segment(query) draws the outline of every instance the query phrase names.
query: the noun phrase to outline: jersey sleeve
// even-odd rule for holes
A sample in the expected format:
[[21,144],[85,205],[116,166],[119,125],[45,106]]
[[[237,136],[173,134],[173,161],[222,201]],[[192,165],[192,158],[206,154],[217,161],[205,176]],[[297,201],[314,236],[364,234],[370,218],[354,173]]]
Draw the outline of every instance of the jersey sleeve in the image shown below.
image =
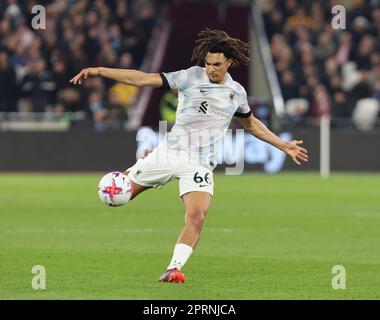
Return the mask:
[[191,67],[191,68],[173,72],[164,72],[160,74],[161,77],[163,81],[163,85],[172,89],[176,89],[183,90],[188,88],[191,86],[192,82],[196,80],[197,73],[195,69],[195,67]]
[[247,94],[246,93],[244,89],[241,94],[238,96],[240,96],[239,103],[240,103],[234,115],[236,117],[242,117],[244,118],[249,117],[252,113],[249,105],[248,104]]

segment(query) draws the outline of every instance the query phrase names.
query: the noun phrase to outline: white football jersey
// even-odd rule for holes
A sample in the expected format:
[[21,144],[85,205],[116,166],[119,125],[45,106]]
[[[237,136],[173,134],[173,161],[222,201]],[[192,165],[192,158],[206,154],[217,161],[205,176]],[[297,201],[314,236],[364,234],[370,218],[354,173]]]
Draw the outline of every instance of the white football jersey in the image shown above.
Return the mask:
[[247,99],[247,95],[245,89],[228,74],[224,84],[217,84],[210,82],[205,69],[199,66],[195,66],[188,69],[175,72],[161,73],[162,78],[165,86],[178,90],[178,105],[176,113],[176,122],[162,143],[167,143],[167,148],[186,151],[192,156],[190,157],[200,163],[209,167],[215,168],[218,149],[231,121],[233,116],[247,117],[251,115],[251,111]]

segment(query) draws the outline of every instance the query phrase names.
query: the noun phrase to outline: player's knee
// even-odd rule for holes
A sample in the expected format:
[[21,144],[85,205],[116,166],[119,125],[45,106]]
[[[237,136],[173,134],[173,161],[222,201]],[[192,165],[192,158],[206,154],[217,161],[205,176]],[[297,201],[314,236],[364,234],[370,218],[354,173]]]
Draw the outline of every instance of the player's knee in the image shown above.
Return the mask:
[[200,208],[192,208],[187,210],[186,212],[186,216],[185,223],[200,230],[202,228],[205,218],[207,211],[207,209],[199,207]]

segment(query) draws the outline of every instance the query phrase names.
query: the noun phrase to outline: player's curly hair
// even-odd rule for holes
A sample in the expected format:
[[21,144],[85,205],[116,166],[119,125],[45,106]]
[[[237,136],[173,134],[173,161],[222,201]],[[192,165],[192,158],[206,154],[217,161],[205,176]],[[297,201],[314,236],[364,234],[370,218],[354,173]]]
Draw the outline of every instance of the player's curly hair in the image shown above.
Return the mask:
[[195,42],[195,46],[193,50],[191,61],[199,60],[204,61],[206,56],[208,52],[213,53],[223,53],[227,59],[232,58],[232,66],[238,66],[241,64],[248,64],[249,60],[250,60],[249,55],[250,43],[245,43],[238,39],[230,37],[226,32],[219,30],[212,30],[207,28],[198,34],[198,38]]

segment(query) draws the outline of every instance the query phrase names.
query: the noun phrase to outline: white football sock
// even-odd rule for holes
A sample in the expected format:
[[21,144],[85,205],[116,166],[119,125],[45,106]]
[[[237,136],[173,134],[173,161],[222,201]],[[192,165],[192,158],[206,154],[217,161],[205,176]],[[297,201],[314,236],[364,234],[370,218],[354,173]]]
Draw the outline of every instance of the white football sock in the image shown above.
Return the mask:
[[182,243],[177,243],[174,250],[172,259],[167,269],[171,269],[176,268],[179,270],[183,267],[186,262],[191,255],[193,251],[192,247],[186,244]]

